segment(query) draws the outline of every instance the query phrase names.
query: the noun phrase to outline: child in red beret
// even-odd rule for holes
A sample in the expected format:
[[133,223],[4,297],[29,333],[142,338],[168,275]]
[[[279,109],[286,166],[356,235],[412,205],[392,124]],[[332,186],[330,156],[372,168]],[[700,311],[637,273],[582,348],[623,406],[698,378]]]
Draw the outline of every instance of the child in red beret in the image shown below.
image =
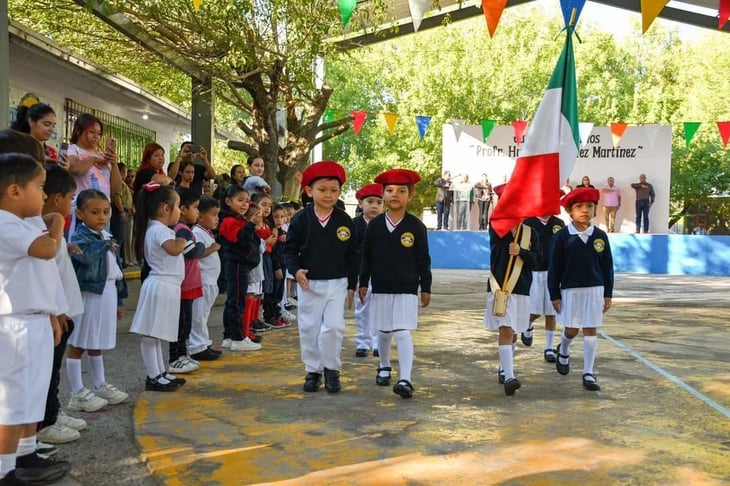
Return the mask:
[[336,205],[346,179],[344,169],[336,162],[325,161],[312,164],[302,173],[302,186],[306,194],[313,202],[292,218],[282,256],[289,272],[294,275],[297,282],[298,308],[298,322],[302,360],[307,374],[303,388],[305,392],[316,392],[321,385],[323,374],[327,393],[338,393],[341,389],[340,377],[341,353],[345,325],[344,306],[347,297],[348,308],[352,308],[359,267],[359,245],[354,235],[354,226],[351,218]]
[[[369,222],[383,212],[383,188],[381,184],[370,183],[365,185],[356,192],[358,204],[362,211],[361,215],[353,219],[358,242],[362,245],[366,228]],[[369,292],[364,301],[356,300],[355,305],[355,318],[357,330],[355,337],[356,357],[366,357],[371,348],[374,356],[379,356],[377,335],[376,331],[369,325]]]
[[607,234],[592,223],[600,195],[595,188],[579,187],[566,195],[561,202],[571,217],[571,223],[554,237],[548,273],[548,286],[554,309],[557,313],[557,320],[564,328],[557,351],[556,369],[562,375],[568,375],[570,368],[570,347],[573,339],[582,328],[584,338],[584,365],[582,378],[583,386],[590,391],[601,390],[593,371],[597,347],[597,329],[602,323],[602,314],[608,311],[611,305],[614,276],[612,256]]
[[412,397],[414,390],[411,380],[414,351],[411,331],[417,329],[419,300],[418,295],[419,285],[421,290],[420,303],[423,308],[429,305],[432,279],[426,227],[418,218],[406,212],[407,204],[413,197],[415,184],[421,180],[416,172],[403,169],[393,169],[376,176],[375,182],[382,185],[387,212],[373,219],[367,227],[363,247],[363,256],[360,274],[359,297],[363,304],[368,293],[368,283],[371,287],[369,318],[371,327],[378,330],[378,344],[380,363],[376,377],[376,385],[389,386],[391,382],[391,368],[390,357],[391,339],[395,338],[398,353],[400,372],[400,379],[393,387],[393,392],[404,398]]

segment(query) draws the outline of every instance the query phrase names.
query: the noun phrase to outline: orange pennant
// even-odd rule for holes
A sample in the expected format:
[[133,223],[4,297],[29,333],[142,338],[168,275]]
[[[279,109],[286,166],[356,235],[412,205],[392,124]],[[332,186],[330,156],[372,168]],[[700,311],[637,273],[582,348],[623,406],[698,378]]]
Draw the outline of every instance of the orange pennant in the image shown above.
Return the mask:
[[514,140],[519,147],[523,141],[525,132],[527,128],[528,121],[513,121],[512,123],[514,134]]
[[730,140],[730,121],[718,121],[717,124],[724,146],[727,147],[727,145]]
[[629,124],[623,123],[611,123],[611,133],[613,141],[613,145],[615,148],[618,144],[625,131]]
[[642,24],[642,32],[646,33],[652,23],[665,7],[669,0],[641,0]]
[[385,113],[384,115],[389,131],[391,135],[394,133],[396,123],[399,117],[399,115],[391,113]]
[[502,13],[506,6],[508,0],[482,0],[482,6],[490,36],[493,37],[502,14]]

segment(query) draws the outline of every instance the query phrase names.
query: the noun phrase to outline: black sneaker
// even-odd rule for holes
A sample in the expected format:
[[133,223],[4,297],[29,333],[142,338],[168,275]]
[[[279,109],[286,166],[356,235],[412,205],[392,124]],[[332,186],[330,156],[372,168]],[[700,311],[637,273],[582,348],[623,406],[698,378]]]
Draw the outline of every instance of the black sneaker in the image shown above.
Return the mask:
[[317,373],[311,372],[306,375],[304,384],[303,389],[306,392],[314,392],[318,391],[319,387],[321,386],[322,380],[322,373]]
[[270,329],[270,326],[269,326],[264,322],[260,320],[255,320],[251,325],[251,330],[256,333],[263,332],[264,332]]
[[328,393],[337,393],[341,391],[340,375],[339,370],[331,370],[324,367],[325,389]]
[[40,457],[37,453],[33,453],[17,457],[16,461],[15,478],[30,484],[40,484],[51,483],[59,480],[69,472],[71,468],[70,463],[66,461],[57,461]]
[[219,359],[221,356],[221,354],[216,353],[208,348],[203,351],[190,355],[191,358],[197,361],[211,361]]

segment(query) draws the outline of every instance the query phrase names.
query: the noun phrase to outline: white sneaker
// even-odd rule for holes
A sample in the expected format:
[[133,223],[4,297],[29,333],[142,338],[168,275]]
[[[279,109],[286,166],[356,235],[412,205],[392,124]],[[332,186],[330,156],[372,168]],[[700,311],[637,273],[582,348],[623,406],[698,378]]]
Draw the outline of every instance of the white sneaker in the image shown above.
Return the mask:
[[197,365],[192,362],[186,357],[182,356],[177,359],[169,365],[168,372],[172,374],[180,374],[189,373],[195,371],[199,369],[199,365]]
[[281,312],[281,317],[286,320],[291,322],[295,320],[296,316],[291,312],[285,309],[284,308]]
[[226,349],[230,349],[231,347],[232,340],[228,338],[227,338],[223,340],[221,346]]
[[59,411],[56,423],[75,430],[80,431],[87,429],[87,423],[85,420],[67,415],[64,411]]
[[187,356],[186,359],[199,367],[200,367],[200,362],[198,360],[194,359],[191,357]]
[[99,387],[93,390],[94,394],[108,401],[109,405],[114,405],[119,404],[123,402],[128,398],[128,394],[118,389],[112,385],[106,382]]
[[37,438],[44,442],[52,444],[61,444],[74,441],[80,438],[80,433],[76,430],[65,426],[57,422],[51,426],[45,427],[37,432]]
[[288,298],[285,303],[284,305],[285,309],[289,310],[292,308],[293,308],[297,307],[297,303],[294,299],[290,298]]
[[83,388],[79,393],[71,395],[67,408],[73,411],[96,412],[108,404],[107,400],[96,395],[86,388]]
[[232,341],[231,347],[231,351],[247,351],[258,350],[262,348],[262,344],[253,342],[247,337],[240,341]]

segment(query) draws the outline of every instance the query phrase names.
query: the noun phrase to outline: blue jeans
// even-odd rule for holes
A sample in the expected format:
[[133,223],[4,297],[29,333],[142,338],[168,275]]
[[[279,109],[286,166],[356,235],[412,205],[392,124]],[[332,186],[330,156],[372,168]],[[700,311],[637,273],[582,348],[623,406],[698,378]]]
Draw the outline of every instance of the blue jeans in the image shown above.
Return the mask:
[[437,229],[448,229],[450,207],[449,203],[442,202],[436,201],[437,215]]
[[644,233],[649,233],[649,211],[651,204],[649,199],[645,199],[643,200],[636,200],[635,204],[636,216],[636,233],[639,233],[641,227],[642,219],[643,217],[643,229]]

